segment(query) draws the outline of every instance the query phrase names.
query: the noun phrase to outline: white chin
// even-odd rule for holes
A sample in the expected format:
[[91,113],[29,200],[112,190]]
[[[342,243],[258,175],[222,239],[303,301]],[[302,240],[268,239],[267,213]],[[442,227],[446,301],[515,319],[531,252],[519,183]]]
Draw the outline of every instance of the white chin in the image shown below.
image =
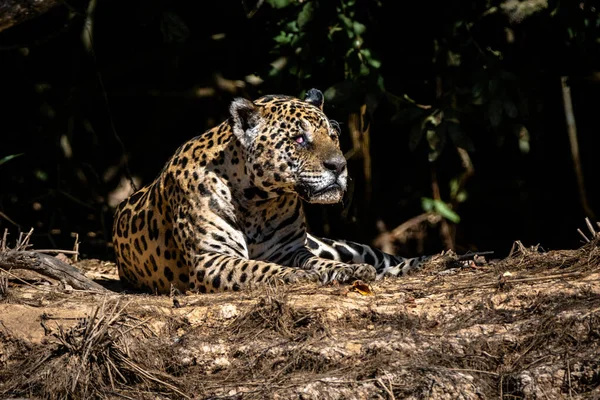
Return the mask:
[[308,200],[309,203],[322,204],[331,204],[338,203],[342,200],[343,196],[343,190],[338,187],[316,194],[309,199]]

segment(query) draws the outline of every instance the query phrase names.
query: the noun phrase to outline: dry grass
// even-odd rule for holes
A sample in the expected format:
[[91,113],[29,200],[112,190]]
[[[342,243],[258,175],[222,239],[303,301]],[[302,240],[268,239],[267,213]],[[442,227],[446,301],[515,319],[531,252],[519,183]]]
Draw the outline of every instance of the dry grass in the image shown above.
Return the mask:
[[[42,341],[28,341],[26,328],[17,329],[26,316],[14,315],[12,329],[0,323],[0,397],[74,398],[231,399],[298,398],[316,399],[401,398],[525,399],[534,398],[600,398],[600,237],[595,235],[579,249],[545,252],[537,247],[527,247],[517,242],[510,257],[494,263],[461,263],[452,253],[436,258],[420,272],[399,280],[389,279],[374,284],[372,297],[339,287],[290,286],[235,293],[178,296],[170,299],[164,296],[114,295],[110,301],[100,294],[80,293],[52,297],[45,291],[37,291],[27,285],[11,285],[11,304],[0,303],[6,313],[12,306],[35,311],[43,304],[47,334]],[[87,316],[69,325],[66,319],[60,324],[50,314],[79,307],[87,304]]]
[[265,287],[265,294],[260,296],[257,303],[235,319],[229,329],[230,333],[238,340],[244,340],[261,335],[275,334],[295,342],[301,342],[327,334],[327,327],[320,315],[313,312],[309,309],[303,309],[295,307],[290,303],[289,296],[285,289],[280,287]]
[[152,387],[188,398],[190,398],[179,390],[170,377],[166,378],[139,365],[131,354],[128,342],[132,339],[131,333],[140,326],[127,324],[126,306],[119,307],[119,301],[111,305],[104,303],[93,312],[88,318],[82,319],[72,329],[64,330],[60,324],[51,334],[47,341],[31,349],[19,363],[13,367],[13,372],[8,378],[6,388],[1,394],[19,396],[30,394],[50,399],[105,397],[109,393],[119,390],[127,390],[140,385]]

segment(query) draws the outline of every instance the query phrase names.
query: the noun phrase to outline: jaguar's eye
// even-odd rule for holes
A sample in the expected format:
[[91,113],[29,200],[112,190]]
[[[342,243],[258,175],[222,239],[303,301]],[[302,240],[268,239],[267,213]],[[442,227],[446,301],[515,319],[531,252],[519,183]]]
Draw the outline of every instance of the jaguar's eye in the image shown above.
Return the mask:
[[299,144],[303,144],[306,143],[307,140],[306,135],[302,134],[293,138],[295,142]]

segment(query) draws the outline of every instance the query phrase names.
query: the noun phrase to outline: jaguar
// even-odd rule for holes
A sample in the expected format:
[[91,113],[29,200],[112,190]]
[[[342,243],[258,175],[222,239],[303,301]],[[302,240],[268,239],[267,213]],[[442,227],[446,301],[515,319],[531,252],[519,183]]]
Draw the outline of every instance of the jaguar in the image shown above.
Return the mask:
[[254,101],[236,97],[229,106],[229,119],[180,146],[153,182],[137,191],[117,206],[113,228],[113,243],[120,279],[130,287],[153,293],[167,294],[174,290],[207,293],[238,290],[257,284],[271,283],[372,281],[387,276],[400,276],[420,266],[428,257],[402,258],[356,242],[316,237],[307,231],[302,202],[328,204],[341,202],[347,187],[348,179],[347,163],[340,148],[340,125],[323,112],[324,97],[321,91],[311,88],[302,99],[281,95],[266,95]]

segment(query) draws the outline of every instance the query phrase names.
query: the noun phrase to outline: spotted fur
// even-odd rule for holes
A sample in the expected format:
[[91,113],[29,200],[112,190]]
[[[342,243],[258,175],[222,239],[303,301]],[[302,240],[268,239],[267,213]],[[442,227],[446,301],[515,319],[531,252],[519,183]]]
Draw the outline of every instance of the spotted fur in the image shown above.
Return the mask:
[[356,279],[370,281],[385,275],[399,276],[418,266],[424,258],[403,259],[357,243],[318,238],[307,233],[301,199],[313,203],[337,203],[346,189],[347,177],[346,161],[339,147],[339,125],[323,113],[323,94],[312,88],[304,100],[278,95],[265,96],[253,102],[239,97],[232,102],[228,120],[183,144],[167,163],[154,182],[136,192],[117,207],[113,231],[113,241],[120,278],[133,287],[155,293],[168,293],[172,287],[182,291],[212,292],[242,289],[246,286],[264,282],[333,281],[343,282]]

